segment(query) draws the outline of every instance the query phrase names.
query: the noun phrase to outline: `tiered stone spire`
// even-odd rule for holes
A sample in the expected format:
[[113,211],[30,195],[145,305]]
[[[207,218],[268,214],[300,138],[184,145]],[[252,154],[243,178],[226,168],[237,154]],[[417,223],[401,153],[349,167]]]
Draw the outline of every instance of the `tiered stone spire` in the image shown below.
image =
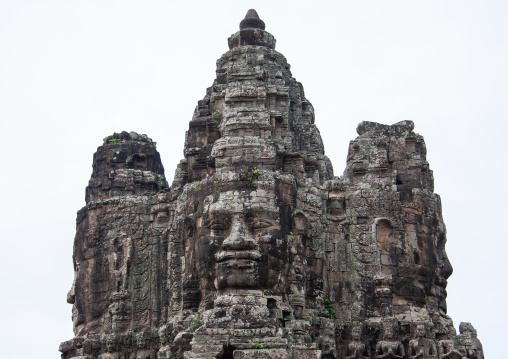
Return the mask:
[[178,166],[172,186],[168,189],[155,143],[144,135],[124,132],[107,137],[94,156],[93,172],[86,194],[86,206],[79,211],[73,256],[75,279],[67,300],[72,303],[75,338],[60,345],[63,359],[116,359],[163,358],[210,359],[276,358],[287,359],[394,358],[484,358],[481,345],[471,324],[461,323],[459,336],[446,312],[446,282],[453,271],[445,252],[446,234],[439,195],[433,193],[433,176],[428,164],[423,137],[413,132],[414,123],[406,121],[389,126],[365,121],[358,126],[358,137],[350,142],[346,168],[342,177],[335,177],[315,123],[314,110],[283,55],[275,51],[275,40],[255,10],[249,10],[238,31],[228,39],[229,49],[217,62],[216,79],[196,108],[186,136],[183,159]]
[[[254,168],[264,171],[280,171],[293,174],[299,179],[314,178],[316,186],[333,177],[333,172],[330,161],[324,154],[323,144],[318,130],[314,123],[314,110],[311,103],[305,97],[303,86],[294,79],[284,56],[274,50],[275,42],[272,35],[264,31],[264,22],[260,20],[255,10],[250,9],[240,26],[240,31],[230,37],[229,41],[231,50],[224,54],[217,62],[217,77],[204,99],[199,102],[189,129],[185,146],[186,159],[180,164],[173,187],[197,180],[214,173],[247,173]],[[268,46],[260,40],[269,38],[273,40],[273,46]],[[230,45],[235,38],[235,46]]]

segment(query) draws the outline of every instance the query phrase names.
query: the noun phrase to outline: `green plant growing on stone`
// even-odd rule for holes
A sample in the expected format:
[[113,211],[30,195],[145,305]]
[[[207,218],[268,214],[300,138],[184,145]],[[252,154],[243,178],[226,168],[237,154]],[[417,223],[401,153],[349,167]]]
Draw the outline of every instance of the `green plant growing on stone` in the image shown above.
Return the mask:
[[258,342],[255,343],[255,348],[258,349],[263,349],[265,348],[264,345]]
[[194,332],[197,329],[203,325],[203,320],[202,322],[199,318],[195,318],[192,323],[189,329],[190,332]]
[[327,205],[326,210],[328,213],[333,213],[333,208],[332,204],[328,204],[330,205]]
[[336,318],[336,313],[330,300],[326,299],[324,299],[323,302],[325,309],[331,314],[333,318]]
[[198,192],[202,190],[202,187],[198,186],[200,187],[195,187],[194,190],[196,192]]
[[221,111],[219,110],[215,110],[217,111],[214,111],[212,115],[215,116],[222,114],[221,113]]
[[256,179],[261,175],[261,171],[257,168],[255,167],[252,171],[252,175],[248,177],[248,180],[252,182],[254,180],[252,179]]
[[110,139],[109,142],[112,143],[116,143],[120,141],[120,139],[119,139],[113,138],[115,139]]

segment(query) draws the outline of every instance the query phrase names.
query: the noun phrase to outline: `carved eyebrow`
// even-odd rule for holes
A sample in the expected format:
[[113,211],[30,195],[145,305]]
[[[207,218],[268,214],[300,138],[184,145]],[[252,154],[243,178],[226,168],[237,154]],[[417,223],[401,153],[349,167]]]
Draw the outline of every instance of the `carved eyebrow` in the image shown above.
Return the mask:
[[230,208],[225,208],[222,206],[210,206],[209,211],[208,209],[208,214],[212,216],[217,215],[225,215],[223,216],[232,215],[238,213],[242,213],[242,211],[235,211]]
[[253,215],[257,216],[265,214],[273,216],[274,215],[278,217],[279,215],[279,208],[272,208],[263,206],[263,204],[257,202],[254,206],[248,207],[241,206],[240,208],[235,208],[238,204],[236,203],[231,206],[225,207],[227,206],[215,206],[211,205],[208,211],[208,215],[229,215],[240,214]]
[[257,204],[253,207],[249,208],[244,211],[248,213],[255,215],[265,214],[274,215],[279,215],[279,208],[276,208],[264,207],[263,204]]
[[229,228],[230,224],[230,221],[227,219],[217,219],[213,220],[207,221],[207,228],[211,229],[212,230],[223,230]]
[[270,227],[274,225],[274,221],[272,220],[267,219],[263,218],[258,218],[254,217],[251,222],[251,228],[254,229],[261,229]]

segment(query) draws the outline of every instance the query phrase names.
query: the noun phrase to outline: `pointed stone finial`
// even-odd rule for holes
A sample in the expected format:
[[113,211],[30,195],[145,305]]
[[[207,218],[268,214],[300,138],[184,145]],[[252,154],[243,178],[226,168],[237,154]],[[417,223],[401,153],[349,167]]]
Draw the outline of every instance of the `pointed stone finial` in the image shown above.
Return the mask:
[[256,28],[260,29],[265,30],[265,24],[259,17],[258,13],[253,9],[249,9],[244,19],[241,21],[240,26],[240,30],[246,29],[249,28]]
[[265,24],[254,9],[250,9],[240,24],[240,31],[232,35],[228,40],[228,47],[231,49],[241,46],[261,46],[273,49],[275,48],[276,41],[274,37],[265,30]]

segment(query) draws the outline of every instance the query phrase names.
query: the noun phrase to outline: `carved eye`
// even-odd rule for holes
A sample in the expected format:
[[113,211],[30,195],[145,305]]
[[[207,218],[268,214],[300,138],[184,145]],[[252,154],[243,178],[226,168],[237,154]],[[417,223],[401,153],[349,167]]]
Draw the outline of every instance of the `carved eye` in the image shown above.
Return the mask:
[[210,229],[215,230],[223,230],[225,226],[224,226],[223,222],[219,221],[213,221],[209,226]]
[[255,230],[260,229],[266,228],[271,226],[273,224],[269,221],[264,219],[254,219],[251,224],[251,228]]
[[212,219],[209,223],[208,221],[207,227],[212,230],[224,230],[228,229],[229,225],[229,221],[227,219],[221,218],[215,218],[217,219]]

